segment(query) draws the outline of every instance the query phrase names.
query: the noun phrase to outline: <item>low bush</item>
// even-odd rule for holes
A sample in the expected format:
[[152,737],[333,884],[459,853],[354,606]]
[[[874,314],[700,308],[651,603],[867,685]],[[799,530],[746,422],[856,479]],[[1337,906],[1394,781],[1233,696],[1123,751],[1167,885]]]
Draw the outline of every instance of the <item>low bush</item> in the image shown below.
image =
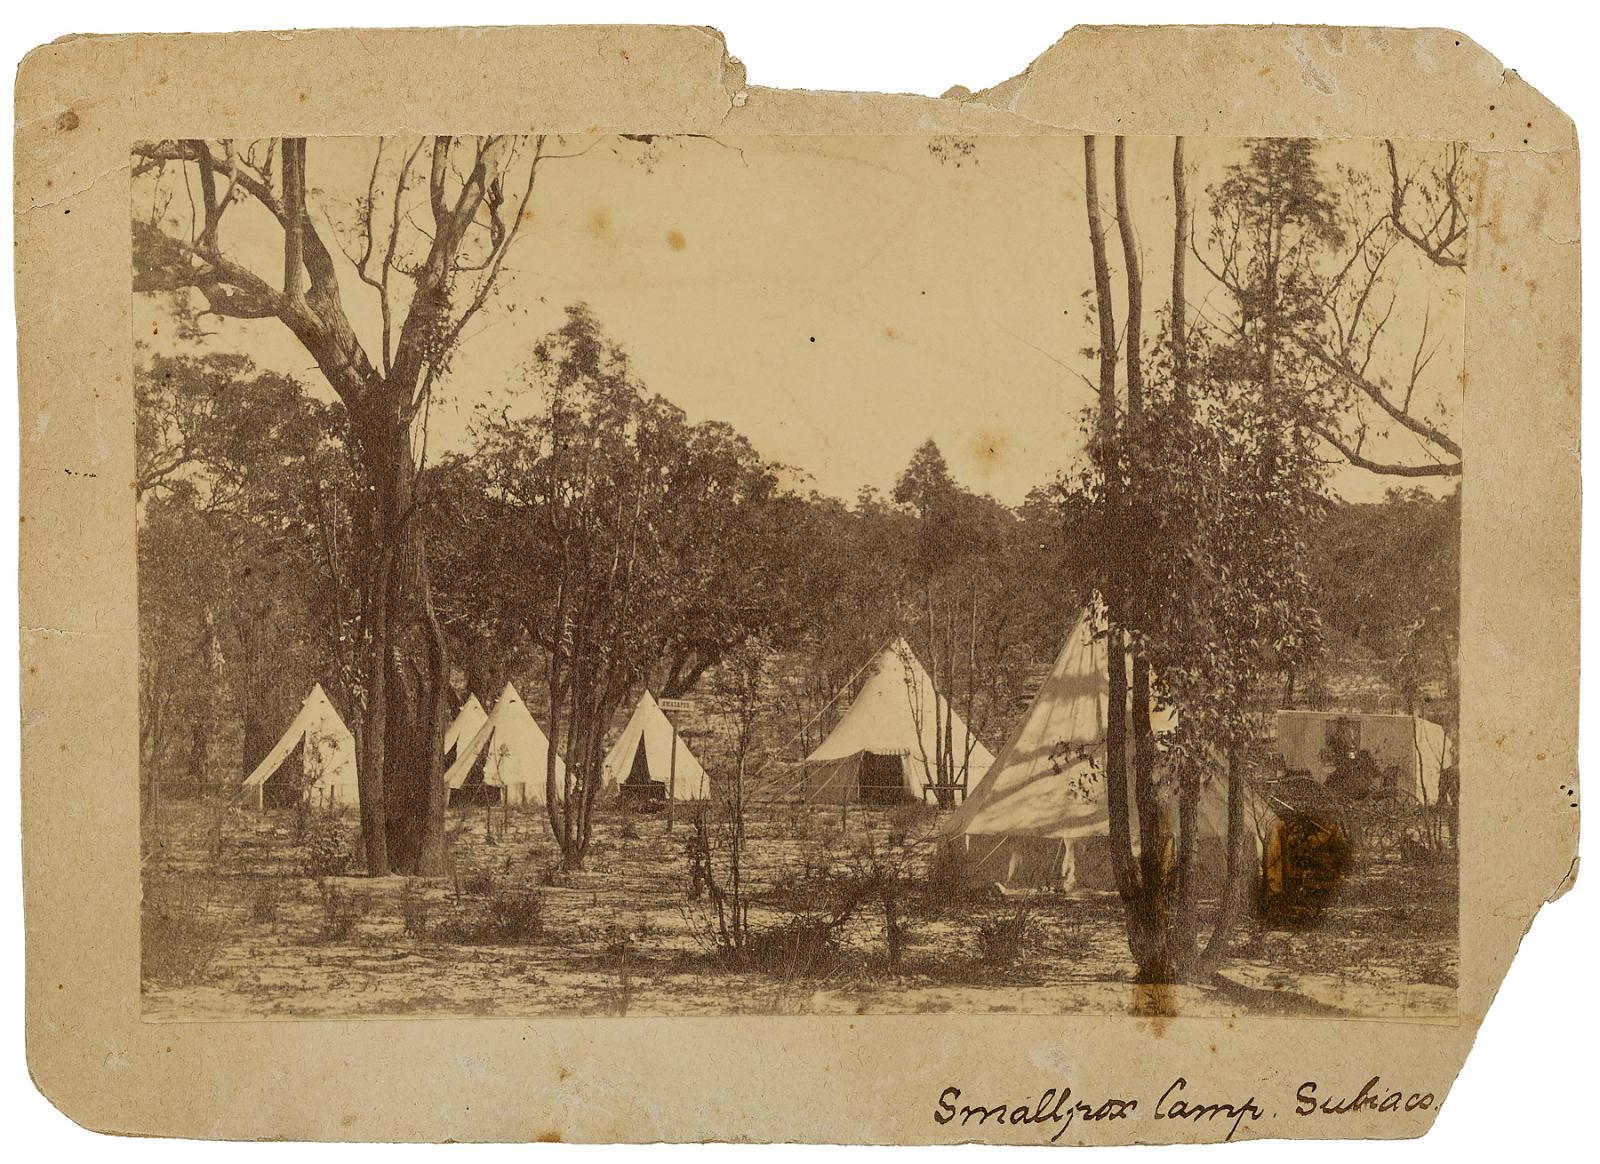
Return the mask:
[[349,872],[353,856],[354,832],[337,809],[331,807],[326,809],[311,810],[306,818],[303,843],[305,850],[303,869],[305,876],[318,880],[329,877],[344,876]]
[[450,916],[435,924],[431,930],[431,937],[436,941],[461,944],[507,944],[533,942],[544,935],[543,899],[538,890],[530,886],[498,886],[490,891],[480,908],[460,907]]
[[533,887],[503,887],[491,893],[486,904],[485,922],[490,940],[501,942],[521,942],[537,940],[543,934],[543,900],[541,894]]
[[975,933],[978,960],[989,969],[1009,969],[1018,964],[1039,942],[1029,905],[1022,904],[1010,911],[992,914],[980,921]]
[[324,942],[337,942],[350,939],[360,921],[370,911],[371,897],[365,893],[352,893],[332,884],[321,882],[318,886],[323,919],[317,936]]
[[225,932],[224,920],[212,912],[208,896],[198,892],[186,882],[147,884],[141,919],[141,974],[146,979],[163,985],[184,986],[204,980],[221,948]]
[[604,1008],[606,1012],[625,1016],[630,1010],[635,992],[633,972],[633,964],[635,955],[634,936],[624,925],[614,923],[607,928],[605,956],[615,970],[617,980],[608,995]]
[[258,881],[251,892],[249,906],[251,920],[257,923],[271,924],[276,922],[280,903],[283,895],[281,884],[275,880],[267,878]]
[[404,934],[409,937],[421,939],[427,936],[431,911],[431,903],[423,893],[422,882],[409,878],[403,885],[397,902]]
[[823,918],[797,917],[776,925],[752,931],[746,941],[743,957],[748,966],[785,979],[826,977],[837,968],[841,954],[838,927]]
[[922,893],[927,911],[936,914],[955,907],[961,907],[994,896],[993,888],[975,881],[966,855],[957,846],[940,846],[935,848],[929,862],[927,874],[922,887]]

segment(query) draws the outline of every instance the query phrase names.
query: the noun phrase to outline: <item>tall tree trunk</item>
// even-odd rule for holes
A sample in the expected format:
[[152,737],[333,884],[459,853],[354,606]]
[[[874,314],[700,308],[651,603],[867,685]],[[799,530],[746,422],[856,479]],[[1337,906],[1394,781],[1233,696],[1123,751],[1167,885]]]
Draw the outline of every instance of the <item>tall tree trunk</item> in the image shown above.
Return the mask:
[[1106,647],[1108,682],[1108,712],[1105,741],[1105,766],[1111,861],[1119,893],[1130,916],[1130,944],[1137,956],[1143,941],[1131,912],[1135,906],[1138,884],[1133,858],[1128,794],[1126,709],[1128,689],[1125,638],[1119,621],[1124,557],[1118,411],[1116,383],[1117,345],[1111,282],[1099,198],[1096,138],[1084,137],[1086,213],[1093,265],[1096,312],[1099,334],[1098,432],[1104,481],[1104,546],[1108,577]]
[[366,754],[360,775],[363,830],[369,873],[378,877],[395,871],[416,876],[439,876],[446,871],[442,755],[449,653],[432,602],[422,527],[417,515],[417,471],[407,422],[390,417],[363,445],[364,465],[377,498],[373,510],[378,558],[367,600],[370,642],[369,687],[364,736]]
[[233,664],[236,713],[241,727],[241,765],[245,771],[252,771],[269,752],[283,729],[281,707],[274,706],[271,689],[266,677],[258,631],[259,611],[247,608],[245,616],[237,619],[235,633],[238,645],[233,658]]
[[[1198,811],[1202,774],[1198,763],[1187,763],[1179,774],[1178,823],[1173,939],[1176,968],[1181,976],[1192,972],[1197,955],[1198,927]],[[1183,136],[1174,139],[1172,158],[1172,186],[1174,203],[1170,335],[1174,395],[1180,410],[1187,410],[1189,399],[1189,362],[1186,299],[1186,271],[1190,231],[1190,206],[1188,201]]]
[[[1140,979],[1147,982],[1170,982],[1175,977],[1171,944],[1171,902],[1167,847],[1167,825],[1155,781],[1156,752],[1149,711],[1153,697],[1150,662],[1141,644],[1134,642],[1131,663],[1131,717],[1133,787],[1140,842],[1138,901],[1135,908],[1139,927],[1143,928]],[[1126,439],[1141,461],[1146,447],[1142,339],[1143,275],[1127,182],[1125,137],[1118,135],[1114,145],[1114,190],[1126,285],[1125,359],[1127,390]],[[1150,518],[1137,475],[1133,477],[1124,531],[1126,585],[1125,616],[1135,627],[1147,627],[1150,616],[1149,578],[1145,561]]]
[[390,575],[393,571],[393,550],[379,533],[377,554],[364,604],[364,617],[368,639],[368,655],[366,667],[368,686],[362,737],[363,752],[358,765],[358,793],[362,836],[368,876],[387,877],[390,871],[387,836],[386,785],[385,773],[387,732],[386,725],[387,709]]
[[[1244,789],[1240,760],[1237,749],[1230,748],[1226,757],[1228,829],[1225,879],[1218,917],[1204,954],[1204,963],[1212,967],[1226,954],[1228,938],[1243,911],[1246,895],[1245,875],[1247,868]],[[1255,864],[1252,860],[1247,867],[1253,870]]]

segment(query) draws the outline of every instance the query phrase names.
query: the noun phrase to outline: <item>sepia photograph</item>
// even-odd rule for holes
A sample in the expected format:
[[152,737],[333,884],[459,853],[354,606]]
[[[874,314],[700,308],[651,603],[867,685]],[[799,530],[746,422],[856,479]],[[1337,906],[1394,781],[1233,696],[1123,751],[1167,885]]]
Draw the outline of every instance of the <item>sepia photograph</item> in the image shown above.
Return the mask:
[[138,633],[140,1001],[147,1022],[390,1017],[962,1014],[1331,1017],[1457,1024],[1459,974],[1461,525],[1467,245],[1474,206],[1466,146],[1440,140],[1018,135],[668,135],[646,133],[141,140],[129,157]]

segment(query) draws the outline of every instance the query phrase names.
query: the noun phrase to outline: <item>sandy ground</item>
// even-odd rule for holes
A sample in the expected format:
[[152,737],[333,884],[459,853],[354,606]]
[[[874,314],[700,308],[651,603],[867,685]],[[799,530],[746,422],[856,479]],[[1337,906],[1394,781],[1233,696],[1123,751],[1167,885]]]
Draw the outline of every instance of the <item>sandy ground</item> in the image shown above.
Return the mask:
[[[482,808],[450,810],[454,876],[434,881],[307,876],[307,845],[296,843],[295,814],[167,802],[144,823],[145,1018],[164,1021],[307,1016],[616,1014],[1125,1013],[1145,1005],[1133,985],[1119,905],[1114,896],[1033,899],[1028,911],[1028,942],[1014,964],[999,966],[979,956],[978,928],[1015,914],[1016,902],[916,903],[900,967],[887,965],[881,916],[869,910],[846,925],[839,954],[825,966],[731,969],[716,955],[707,903],[689,900],[685,842],[692,834],[691,810],[680,807],[670,835],[664,815],[630,818],[600,809],[586,871],[549,880],[558,855],[541,810],[495,810],[492,843]],[[1455,1022],[1457,945],[1455,868],[1389,865],[1359,870],[1315,929],[1293,933],[1244,926],[1216,980],[1171,991],[1164,1008],[1179,1015],[1318,1014]],[[880,842],[894,829],[924,838],[936,819],[931,811],[852,808],[842,828],[838,808],[768,804],[752,808],[747,831],[748,876],[760,895],[750,919],[757,931],[786,917],[771,888],[804,867],[846,860],[869,833]],[[490,887],[537,887],[542,923],[537,938],[507,942],[445,940],[448,923],[482,918]],[[343,936],[327,933],[327,895],[360,916]],[[919,882],[933,849],[913,842],[909,857]],[[176,915],[192,927],[176,940],[162,921]]]

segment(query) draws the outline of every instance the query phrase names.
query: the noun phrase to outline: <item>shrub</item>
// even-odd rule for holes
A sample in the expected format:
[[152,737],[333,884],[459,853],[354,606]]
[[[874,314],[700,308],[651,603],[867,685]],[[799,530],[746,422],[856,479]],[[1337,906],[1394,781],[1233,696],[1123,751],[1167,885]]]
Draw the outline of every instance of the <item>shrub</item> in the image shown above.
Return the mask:
[[660,931],[651,915],[647,913],[640,913],[636,918],[632,933],[633,940],[644,942],[658,936]]
[[489,893],[480,912],[470,913],[462,909],[433,926],[431,933],[436,941],[464,944],[505,944],[535,941],[543,935],[543,900],[538,890],[530,886],[502,886],[494,889]]
[[305,857],[304,874],[315,880],[346,875],[352,862],[354,834],[335,807],[323,810],[312,811],[307,817],[304,834]]
[[829,873],[834,885],[835,912],[854,912],[868,908],[878,913],[885,946],[886,961],[891,970],[898,970],[912,933],[909,911],[914,892],[914,879],[910,852],[903,832],[885,844],[869,833],[848,852],[845,867]]
[[470,871],[461,883],[461,892],[468,896],[481,897],[489,897],[494,893],[496,886],[495,876],[492,870],[486,868]]
[[490,894],[487,905],[485,921],[490,940],[501,942],[533,941],[543,933],[543,900],[538,891],[530,887],[509,887],[496,890]]
[[634,993],[634,983],[632,970],[633,938],[624,926],[614,923],[607,931],[606,957],[613,962],[617,976],[616,984],[610,992],[605,1008],[608,1012],[625,1016],[631,1007]]
[[252,921],[264,924],[276,923],[280,901],[282,897],[282,889],[280,883],[271,879],[262,879],[256,883],[251,893],[249,909]]
[[165,985],[189,985],[203,980],[220,950],[224,934],[223,920],[211,914],[208,899],[194,893],[185,881],[170,885],[156,883],[148,885],[141,918],[141,973],[144,978]]
[[353,933],[360,920],[369,912],[371,903],[370,896],[364,893],[353,894],[327,882],[320,882],[318,886],[322,911],[322,923],[318,935],[322,941],[333,942],[347,940]]
[[423,895],[421,882],[409,878],[403,885],[398,901],[399,911],[404,934],[409,937],[419,939],[427,937],[432,903]]
[[797,917],[783,923],[752,932],[746,940],[744,959],[753,967],[776,975],[783,980],[827,976],[837,967],[840,955],[837,927],[826,920],[809,917]]
[[1096,927],[1092,926],[1081,913],[1074,912],[1060,922],[1053,939],[1047,946],[1042,940],[1036,942],[1031,932],[1026,947],[1030,953],[1035,947],[1048,953],[1055,959],[1070,962],[1080,961],[1089,954],[1093,946]]
[[918,801],[893,805],[884,815],[887,843],[890,848],[901,849],[914,844],[929,835],[938,818],[939,809]]
[[1038,943],[1028,904],[1020,904],[1011,912],[991,915],[980,922],[975,935],[978,958],[984,965],[993,969],[1007,969],[1017,964]]

